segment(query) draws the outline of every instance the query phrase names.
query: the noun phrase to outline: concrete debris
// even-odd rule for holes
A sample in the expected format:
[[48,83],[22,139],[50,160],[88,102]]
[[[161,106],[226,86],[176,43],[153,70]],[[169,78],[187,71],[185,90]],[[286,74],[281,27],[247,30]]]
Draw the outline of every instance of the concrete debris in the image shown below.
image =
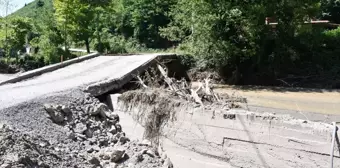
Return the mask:
[[44,107],[47,112],[49,115],[52,121],[56,123],[62,123],[64,120],[64,113],[60,110],[62,109],[58,108],[59,106],[52,105],[48,104],[45,104]]
[[[125,134],[119,122],[121,122],[118,114],[114,113],[104,104],[97,99],[80,91],[75,93],[49,97],[37,100],[32,100],[28,110],[26,104],[8,109],[0,114],[5,114],[14,111],[22,116],[22,123],[15,122],[15,127],[5,125],[3,128],[0,122],[0,168],[19,167],[105,167],[132,167],[136,168],[153,167],[162,167],[163,163],[161,157],[149,157],[152,155],[157,156],[152,150],[152,146],[147,145],[141,146],[139,141],[131,141]],[[142,150],[147,151],[145,156],[139,155]],[[10,115],[3,115],[4,121],[12,118],[5,118]],[[34,111],[33,115],[29,115],[27,120],[27,113]],[[31,119],[34,119],[36,125],[32,125]]]
[[110,156],[111,156],[110,159],[111,161],[116,163],[120,160],[121,160],[123,156],[125,153],[125,149],[119,148],[121,149],[116,149],[113,151],[112,152]]
[[90,163],[94,165],[100,166],[100,162],[98,158],[94,157],[93,157],[89,160],[89,164]]
[[130,139],[124,136],[123,136],[119,138],[119,141],[122,145],[129,141],[130,141]]

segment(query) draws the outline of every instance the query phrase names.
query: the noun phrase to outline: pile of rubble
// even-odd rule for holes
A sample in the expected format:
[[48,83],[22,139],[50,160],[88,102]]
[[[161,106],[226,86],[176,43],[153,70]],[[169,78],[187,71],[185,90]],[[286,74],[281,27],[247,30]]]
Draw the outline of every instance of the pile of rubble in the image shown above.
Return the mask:
[[75,101],[63,104],[44,104],[44,110],[49,118],[56,127],[61,127],[65,133],[66,141],[62,138],[52,141],[39,135],[30,135],[9,126],[3,125],[0,130],[0,168],[13,167],[131,167],[135,168],[142,167],[161,167],[168,168],[173,167],[171,162],[164,152],[161,147],[152,146],[150,141],[146,140],[141,142],[133,141],[126,137],[120,124],[120,120],[118,114],[114,113],[104,104],[97,99],[86,94],[84,98],[75,100]]
[[[164,88],[164,91],[168,92],[173,95],[187,102],[192,102],[204,108],[208,108],[212,105],[215,106],[219,106],[230,109],[233,108],[237,108],[241,107],[238,103],[247,103],[247,99],[243,98],[236,97],[233,95],[230,96],[226,94],[222,97],[213,91],[213,87],[211,83],[212,79],[209,77],[203,79],[197,82],[198,86],[195,87],[190,84],[183,78],[181,80],[177,80],[168,76],[168,70],[164,67],[159,64],[157,66],[158,71],[152,70],[151,77],[149,77],[151,73],[146,73],[145,77],[141,78],[140,76],[136,76],[140,85],[143,89],[152,90],[157,88],[154,83],[159,83],[159,78],[163,80],[163,86],[159,88]],[[147,85],[150,84],[150,86]]]

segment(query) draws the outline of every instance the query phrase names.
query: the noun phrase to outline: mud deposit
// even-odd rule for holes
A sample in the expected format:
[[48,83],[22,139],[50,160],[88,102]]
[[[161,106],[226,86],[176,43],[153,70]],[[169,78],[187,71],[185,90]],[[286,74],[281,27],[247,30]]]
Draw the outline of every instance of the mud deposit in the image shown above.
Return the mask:
[[99,102],[99,100],[78,90],[71,90],[62,93],[44,96],[21,104],[14,107],[7,108],[0,111],[0,168],[21,167],[108,167],[164,167],[168,168],[173,167],[170,159],[165,156],[162,157],[163,152],[152,146],[150,141],[146,140],[142,141],[131,141],[125,135],[124,130],[119,123],[125,121],[120,121],[119,116],[115,113],[109,110],[105,104]]
[[[230,107],[216,103],[210,104],[205,104],[204,108],[172,96],[168,91],[136,90],[123,93],[118,99],[118,110],[128,113],[148,131],[147,126],[153,123],[150,119],[149,114],[159,115],[160,118],[166,118],[169,120],[163,120],[162,124],[160,128],[162,137],[160,141],[161,143],[169,140],[185,149],[190,150],[202,156],[219,160],[230,165],[229,167],[260,168],[269,168],[303,167],[301,168],[329,167],[330,157],[329,153],[331,145],[331,133],[333,128],[330,124],[298,119],[285,115],[279,115],[271,113],[260,113],[239,109],[231,109]],[[336,144],[334,155],[334,163],[335,167],[340,167],[340,160],[338,146]],[[165,114],[158,111],[167,111]],[[192,160],[198,160],[193,157]]]

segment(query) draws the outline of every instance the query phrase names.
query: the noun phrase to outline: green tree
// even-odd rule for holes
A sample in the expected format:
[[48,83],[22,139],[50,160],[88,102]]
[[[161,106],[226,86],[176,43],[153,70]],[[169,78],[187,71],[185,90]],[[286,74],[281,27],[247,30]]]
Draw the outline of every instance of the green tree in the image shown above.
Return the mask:
[[[303,0],[299,1],[289,0],[270,1],[272,0],[248,1],[228,1],[222,0],[212,1],[208,0],[194,1],[179,0],[171,12],[173,19],[168,28],[162,29],[163,35],[174,41],[180,42],[184,42],[191,54],[196,56],[201,67],[217,69],[223,74],[228,76],[234,83],[238,83],[246,71],[253,71],[253,69],[262,63],[269,65],[273,62],[273,68],[279,70],[281,64],[290,65],[283,60],[291,61],[291,52],[287,52],[295,49],[293,46],[295,38],[303,26],[304,21],[308,21],[317,11],[318,4],[318,0]],[[270,17],[275,18],[278,23],[275,29],[270,26],[265,25],[265,17]]]
[[[70,56],[65,50],[64,52],[61,48],[62,43],[63,45],[64,40],[62,37],[62,32],[59,30],[57,25],[55,19],[53,19],[53,13],[45,9],[41,15],[39,23],[35,25],[34,29],[34,34],[32,38],[31,45],[34,47],[40,49],[37,51],[39,52],[34,55],[36,57],[40,57],[44,58],[44,64],[48,64],[55,63],[60,61],[60,56],[63,55],[65,60],[66,59]],[[40,23],[45,23],[43,24],[39,24]]]
[[[68,34],[76,43],[82,42],[85,44],[88,54],[90,51],[90,41],[93,36],[94,30],[90,27],[93,23],[95,16],[95,12],[90,3],[85,3],[81,0],[54,0],[54,6],[56,10],[55,13],[56,19],[60,29],[64,31],[64,38],[66,42]],[[65,48],[69,47],[67,43],[65,43]]]
[[[17,17],[15,18],[10,18],[8,21],[8,28],[6,29],[1,29],[0,32],[0,48],[5,48],[8,46],[11,55],[16,55],[16,54],[19,50],[23,49],[25,45],[28,41],[28,35],[32,30],[31,20],[27,18]],[[5,19],[1,21],[5,21],[5,25],[7,21]]]
[[332,22],[340,24],[340,1],[338,0],[321,0],[321,10],[322,8],[321,18],[329,20]]
[[144,44],[150,48],[164,48],[169,47],[169,41],[161,36],[160,35],[160,28],[165,27],[170,23],[171,17],[167,15],[170,12],[171,6],[175,4],[176,0],[166,0],[168,1],[160,0],[119,0],[115,7],[119,8],[117,19],[119,19],[117,22],[118,31],[126,37],[132,37],[137,38],[139,42]]

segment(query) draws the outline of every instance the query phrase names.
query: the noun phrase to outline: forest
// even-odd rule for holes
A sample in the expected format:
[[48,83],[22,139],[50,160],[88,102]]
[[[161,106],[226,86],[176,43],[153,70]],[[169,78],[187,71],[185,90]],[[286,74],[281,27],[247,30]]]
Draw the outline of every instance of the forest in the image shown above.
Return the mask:
[[[236,1],[222,0],[36,0],[11,14],[0,18],[0,64],[7,65],[14,65],[27,70],[59,62],[62,55],[65,60],[77,57],[74,53],[69,52],[68,48],[84,48],[89,52],[94,50],[103,53],[115,54],[124,53],[155,52],[176,52],[180,57],[183,65],[198,72],[210,72],[218,74],[224,83],[240,85],[272,85],[277,86],[302,87],[340,88],[340,27],[340,0],[240,0]],[[1,10],[5,10],[10,0],[0,0]],[[26,46],[30,46],[33,50],[30,54],[26,54]],[[328,22],[312,23],[319,20]]]

